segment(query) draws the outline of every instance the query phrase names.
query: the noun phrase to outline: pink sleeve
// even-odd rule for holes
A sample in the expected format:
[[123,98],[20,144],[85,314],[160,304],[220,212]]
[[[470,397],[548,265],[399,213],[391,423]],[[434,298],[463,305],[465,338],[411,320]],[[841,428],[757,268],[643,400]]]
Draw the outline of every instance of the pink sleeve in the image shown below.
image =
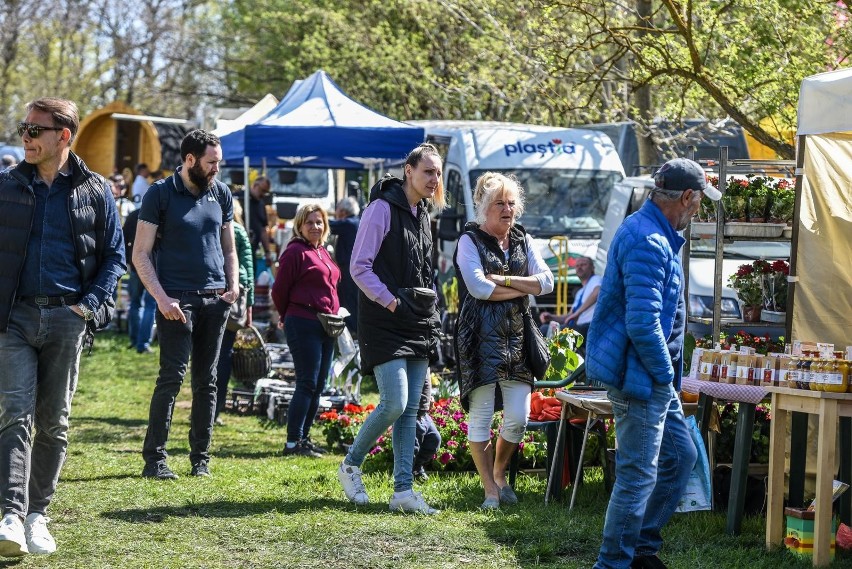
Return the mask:
[[384,200],[374,200],[363,212],[353,249],[350,265],[350,272],[353,280],[368,298],[386,307],[394,300],[394,296],[385,285],[373,271],[373,263],[385,238],[390,230],[390,204]]

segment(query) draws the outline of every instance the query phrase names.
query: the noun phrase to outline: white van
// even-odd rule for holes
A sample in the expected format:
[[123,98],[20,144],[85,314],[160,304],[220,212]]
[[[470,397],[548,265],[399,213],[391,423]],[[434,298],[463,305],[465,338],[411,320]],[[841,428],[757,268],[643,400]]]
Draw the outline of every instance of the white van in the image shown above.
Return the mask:
[[[293,219],[297,210],[306,203],[319,203],[328,211],[333,211],[336,201],[333,171],[329,169],[317,168],[277,167],[268,167],[266,173],[271,185],[271,202],[277,213],[279,218],[286,220]],[[238,185],[244,185],[244,171],[242,167],[231,167],[227,166],[222,168],[219,178],[227,184]]]
[[[604,227],[606,209],[613,186],[624,177],[622,165],[613,145],[606,135],[593,131],[511,123],[472,121],[409,121],[425,128],[426,141],[437,146],[444,160],[444,182],[448,207],[437,218],[438,264],[439,281],[443,282],[454,276],[453,253],[465,223],[474,219],[472,190],[478,177],[486,171],[516,175],[525,191],[525,212],[519,221],[534,238],[541,254],[557,275],[558,263],[555,254],[561,245],[567,252],[569,269],[567,280],[569,286],[579,287],[579,281],[573,271],[574,260],[581,255],[595,259],[598,242]],[[540,307],[554,308],[554,294],[536,298]],[[567,237],[567,243],[558,241],[555,237]]]
[[[724,244],[722,275],[721,315],[723,319],[741,319],[741,307],[735,290],[728,286],[728,279],[737,271],[739,266],[760,259],[773,260],[790,258],[790,242],[746,241],[733,240]],[[626,217],[640,208],[654,185],[653,177],[627,177],[615,184],[607,209],[607,216],[595,259],[596,273],[602,275],[606,265],[609,246],[616,231]],[[715,243],[713,239],[695,239],[690,244],[689,281],[689,293],[688,304],[690,316],[712,318],[713,314],[715,255]]]

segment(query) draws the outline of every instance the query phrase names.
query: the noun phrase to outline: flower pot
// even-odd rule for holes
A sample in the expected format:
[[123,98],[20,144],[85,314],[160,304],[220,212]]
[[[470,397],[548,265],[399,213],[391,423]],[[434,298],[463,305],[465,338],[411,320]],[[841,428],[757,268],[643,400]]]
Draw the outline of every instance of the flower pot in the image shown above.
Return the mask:
[[761,319],[761,313],[762,307],[758,306],[743,306],[743,318],[744,322],[759,322]]
[[770,311],[772,310],[762,309],[760,313],[760,317],[762,321],[773,323],[782,323],[786,322],[786,312]]

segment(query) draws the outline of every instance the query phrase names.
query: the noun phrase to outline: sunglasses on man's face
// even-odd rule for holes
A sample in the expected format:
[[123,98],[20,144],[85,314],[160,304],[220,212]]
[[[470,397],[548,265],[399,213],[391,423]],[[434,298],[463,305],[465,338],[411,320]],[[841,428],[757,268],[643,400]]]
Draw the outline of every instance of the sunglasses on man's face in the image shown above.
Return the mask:
[[60,131],[64,130],[64,127],[59,127],[43,126],[35,124],[23,122],[19,122],[17,126],[17,131],[19,138],[26,132],[29,137],[34,139],[39,137],[42,132],[47,130],[54,131]]

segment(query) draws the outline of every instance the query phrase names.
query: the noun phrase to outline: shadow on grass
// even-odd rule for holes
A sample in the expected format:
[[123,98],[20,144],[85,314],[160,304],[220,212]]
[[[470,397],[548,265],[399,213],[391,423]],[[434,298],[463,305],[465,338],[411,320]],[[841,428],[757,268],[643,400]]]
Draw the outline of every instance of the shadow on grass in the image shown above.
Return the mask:
[[290,501],[274,500],[266,500],[250,502],[220,501],[197,503],[189,503],[182,506],[126,509],[102,512],[101,517],[132,523],[161,523],[170,518],[190,518],[194,517],[211,518],[240,518],[275,512],[293,514],[307,510],[316,511],[330,509],[350,512],[355,511],[368,514],[389,514],[387,503],[379,503],[358,507],[343,499],[315,499]]
[[118,426],[126,428],[135,428],[146,427],[148,423],[148,419],[131,419],[123,417],[105,417],[83,416],[76,416],[76,415],[71,418],[75,424],[87,422],[96,423],[103,423],[114,426]]
[[501,506],[500,511],[492,513],[477,523],[493,543],[512,549],[519,567],[526,568],[545,566],[574,567],[590,567],[594,564],[601,541],[601,528],[608,497],[602,481],[590,481],[580,486],[574,511],[569,513],[568,508],[572,486],[563,489],[561,500],[544,505],[544,492],[518,492],[522,501],[519,506]]
[[15,558],[0,558],[0,568],[11,567],[16,567],[22,563],[26,556]]
[[138,474],[113,474],[109,475],[105,475],[86,477],[67,478],[63,475],[59,481],[63,483],[88,482],[106,480],[122,480],[126,479],[139,478]]

